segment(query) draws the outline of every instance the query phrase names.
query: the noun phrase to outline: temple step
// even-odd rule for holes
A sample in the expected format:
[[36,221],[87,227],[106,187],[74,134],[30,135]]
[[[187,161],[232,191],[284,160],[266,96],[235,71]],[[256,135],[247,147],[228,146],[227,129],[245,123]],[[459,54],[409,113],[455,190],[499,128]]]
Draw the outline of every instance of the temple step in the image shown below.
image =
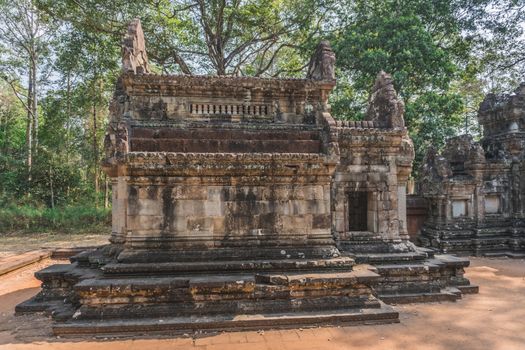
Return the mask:
[[377,265],[376,268],[379,274],[383,276],[397,276],[401,275],[406,276],[419,276],[427,274],[434,272],[439,271],[440,267],[443,264],[437,263],[432,263],[427,262],[423,263],[398,264],[386,265]]
[[475,285],[459,285],[455,287],[460,290],[462,294],[475,294],[479,293],[479,286]]
[[436,260],[445,264],[448,266],[461,267],[467,267],[470,265],[470,261],[468,258],[464,257],[459,257],[454,255],[446,254],[436,254],[434,260]]
[[75,313],[74,318],[78,320],[99,320],[124,319],[159,318],[178,316],[182,317],[212,315],[244,314],[245,315],[278,313],[279,312],[307,312],[337,310],[353,308],[360,309],[380,308],[380,301],[375,298],[369,298],[365,296],[338,296],[318,297],[309,294],[301,297],[284,299],[259,299],[255,300],[245,299],[233,300],[232,295],[226,294],[222,295],[216,294],[211,296],[216,300],[204,300],[197,302],[190,300],[181,300],[177,302],[150,304],[146,305],[138,304],[108,304],[101,307],[95,307],[87,305],[81,306]]
[[110,302],[114,298],[121,302],[125,298],[130,298],[131,302],[138,302],[137,296],[144,299],[160,296],[165,300],[170,297],[171,291],[176,301],[180,294],[179,290],[185,291],[190,288],[192,295],[200,293],[243,293],[254,298],[261,298],[254,293],[258,287],[263,288],[268,285],[275,286],[283,286],[288,294],[305,290],[312,290],[325,289],[330,285],[334,287],[348,287],[363,283],[371,283],[377,280],[379,276],[377,273],[364,269],[358,269],[354,271],[336,272],[297,273],[292,272],[244,274],[181,276],[174,277],[138,276],[127,278],[95,278],[85,279],[75,285],[74,289],[80,297],[87,300],[96,295],[96,303],[101,303],[102,298],[109,298],[106,302]]
[[488,257],[504,257],[521,259],[525,258],[525,253],[519,251],[501,250],[497,250],[495,251],[486,251],[482,252],[482,255]]
[[74,290],[82,305],[74,317],[78,319],[116,319],[199,315],[272,313],[277,312],[296,312],[332,310],[348,308],[378,308],[381,304],[373,295],[370,285],[377,281],[379,275],[367,269],[358,268],[354,271],[339,272],[321,271],[314,273],[289,272],[273,273],[179,276],[175,277],[147,276],[139,276],[127,278],[97,278],[83,280],[74,286]]
[[427,258],[427,254],[423,252],[407,252],[405,253],[372,253],[368,254],[362,253],[358,254],[354,254],[356,262],[361,263],[366,263],[374,265],[399,263],[403,263],[415,261],[423,261]]
[[488,236],[492,236],[496,237],[501,236],[509,236],[512,234],[511,231],[512,227],[488,227],[484,228],[479,228],[475,231],[477,231],[477,236],[479,237]]
[[249,315],[225,315],[134,319],[110,320],[105,321],[95,320],[70,321],[53,325],[53,334],[62,336],[80,334],[120,334],[131,333],[135,336],[141,332],[147,332],[147,334],[168,332],[172,334],[191,332],[200,330],[213,331],[242,330],[254,330],[280,328],[315,327],[325,325],[355,325],[399,323],[399,314],[391,307],[382,303],[379,308],[361,309],[346,309],[334,311],[298,312]]
[[65,303],[63,299],[53,300],[42,300],[36,296],[19,304],[15,308],[15,313],[18,315],[24,314],[39,313],[43,313],[52,316],[55,321],[64,321],[71,318],[74,314],[76,310],[74,306],[68,303]]
[[464,268],[470,264],[468,259],[445,254],[434,255],[432,251],[418,249],[419,253],[433,256],[424,260],[412,259],[407,259],[407,254],[389,254],[389,259],[383,259],[382,263],[374,264],[375,271],[381,276],[374,286],[379,298],[386,303],[405,303],[418,302],[453,301],[461,297],[462,289],[467,293],[474,293],[478,290],[477,286],[471,286],[468,280],[463,277]]
[[351,269],[354,264],[354,260],[348,257],[338,257],[340,258],[322,259],[293,259],[271,260],[226,261],[214,262],[173,262],[152,264],[148,263],[112,263],[105,265],[102,269],[106,275],[129,275],[145,273],[164,274],[198,273],[225,272],[270,271],[290,271],[313,270],[321,268],[335,269],[336,270],[342,269],[347,270]]
[[525,250],[523,240],[516,232],[519,232],[519,228],[513,227],[509,222],[509,226],[497,226],[497,225],[482,227],[473,227],[469,230],[445,227],[439,228],[427,226],[423,228],[420,240],[424,245],[433,247],[447,253],[451,253],[463,255],[490,256],[507,256],[507,252],[515,252],[519,258]]
[[462,298],[461,297],[462,292],[458,288],[448,287],[442,290],[437,292],[411,293],[389,294],[379,294],[380,299],[384,302],[390,304],[400,304],[415,303],[428,302],[451,301],[455,301]]
[[439,293],[444,286],[441,276],[441,269],[444,264],[437,262],[427,262],[421,263],[396,264],[390,265],[377,265],[376,268],[381,277],[375,288],[379,295],[404,294],[428,294]]

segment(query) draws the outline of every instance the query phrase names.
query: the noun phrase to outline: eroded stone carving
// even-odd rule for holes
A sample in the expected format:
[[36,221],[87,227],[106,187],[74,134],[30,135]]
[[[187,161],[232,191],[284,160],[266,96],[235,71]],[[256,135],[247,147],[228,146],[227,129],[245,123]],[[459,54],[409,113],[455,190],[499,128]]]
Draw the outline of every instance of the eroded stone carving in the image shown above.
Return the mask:
[[377,76],[371,95],[369,99],[369,104],[366,117],[366,120],[372,121],[383,127],[398,128],[402,128],[405,126],[403,117],[404,111],[404,104],[402,100],[398,98],[393,84],[392,77],[388,74],[382,71]]
[[433,146],[430,146],[428,149],[424,159],[421,174],[420,176],[426,180],[421,182],[427,185],[434,185],[436,184],[435,180],[445,179],[452,176],[452,170],[448,161],[442,156],[441,156]]
[[318,46],[314,54],[311,58],[308,70],[307,78],[315,80],[335,80],[335,60],[336,62],[335,54],[332,49],[328,41],[321,41]]
[[470,135],[461,135],[456,137],[450,138],[447,142],[442,153],[443,157],[453,163],[463,163],[467,162],[472,163],[483,163],[486,161],[484,151],[480,144],[474,141],[473,137]]
[[142,73],[150,73],[147,54],[145,45],[145,41],[140,19],[135,19],[129,24],[127,33],[122,42],[122,67],[125,72]]
[[110,123],[108,126],[108,131],[105,136],[104,143],[104,147],[105,155],[107,159],[115,159],[121,157],[129,152],[128,132],[128,128],[125,123],[119,122],[121,123]]

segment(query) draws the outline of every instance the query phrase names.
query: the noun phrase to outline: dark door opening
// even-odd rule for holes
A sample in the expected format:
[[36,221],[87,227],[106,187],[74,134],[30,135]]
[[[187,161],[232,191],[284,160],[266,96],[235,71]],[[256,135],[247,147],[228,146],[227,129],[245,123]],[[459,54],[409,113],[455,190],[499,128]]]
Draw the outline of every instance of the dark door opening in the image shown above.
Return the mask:
[[368,220],[367,216],[368,206],[368,193],[363,191],[357,191],[355,192],[350,192],[348,195],[348,209],[349,227],[349,231],[368,231]]

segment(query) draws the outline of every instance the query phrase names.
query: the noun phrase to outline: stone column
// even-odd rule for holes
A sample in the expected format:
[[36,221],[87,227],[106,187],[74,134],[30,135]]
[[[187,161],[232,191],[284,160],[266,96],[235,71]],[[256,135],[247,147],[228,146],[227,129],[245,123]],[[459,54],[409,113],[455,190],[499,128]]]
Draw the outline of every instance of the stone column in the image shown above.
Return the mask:
[[397,202],[398,206],[398,218],[400,222],[400,230],[399,234],[401,239],[409,239],[407,227],[407,220],[406,197],[406,193],[407,189],[406,184],[400,183],[397,188],[398,200]]
[[119,176],[117,178],[112,180],[113,193],[112,212],[112,232],[110,240],[111,243],[121,244],[125,242],[127,226],[126,222],[127,220],[127,199],[128,195],[127,190],[127,177]]

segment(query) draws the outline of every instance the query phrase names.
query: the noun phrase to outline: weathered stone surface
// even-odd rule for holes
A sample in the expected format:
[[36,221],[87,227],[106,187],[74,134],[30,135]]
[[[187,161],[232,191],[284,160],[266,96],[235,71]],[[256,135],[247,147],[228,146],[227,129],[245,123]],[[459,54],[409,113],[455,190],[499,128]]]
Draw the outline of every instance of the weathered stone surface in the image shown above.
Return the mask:
[[124,37],[122,45],[122,66],[124,72],[143,73],[150,73],[148,63],[148,59],[146,51],[144,35],[142,29],[141,23],[139,19],[134,19],[129,25],[127,35]]
[[[432,256],[407,242],[405,187],[415,152],[402,121],[402,104],[384,76],[372,100],[378,107],[378,118],[351,124],[333,121],[327,100],[334,85],[334,56],[328,44],[322,41],[313,57],[307,79],[266,79],[239,77],[161,76],[147,73],[147,62],[139,23],[133,22],[124,45],[124,71],[117,84],[112,103],[103,166],[113,184],[113,225],[109,245],[73,256],[74,266],[52,268],[36,275],[45,282],[41,294],[19,308],[27,311],[62,297],[66,306],[59,314],[56,334],[91,332],[168,331],[188,329],[190,318],[194,329],[304,325],[327,322],[366,323],[396,322],[398,315],[380,301],[376,294],[415,300],[426,294],[450,297],[441,289],[467,282],[460,277],[465,266],[426,261]],[[392,269],[362,265],[354,268],[355,261],[397,266]],[[168,320],[165,326],[157,322],[160,318]]]
[[[406,189],[414,155],[414,149],[403,122],[403,103],[398,99],[389,75],[381,71],[372,92],[367,118],[375,127],[362,128],[360,123],[340,123],[338,129],[340,161],[336,168],[332,185],[332,229],[339,247],[343,254],[348,254],[360,262],[374,265],[381,277],[373,287],[383,301],[396,303],[447,300],[455,300],[462,295],[457,288],[461,285],[468,285],[468,281],[453,276],[462,276],[464,265],[453,266],[433,257],[433,251],[417,247],[409,241],[406,202]],[[441,175],[445,171],[439,169]]]
[[429,200],[429,216],[422,230],[420,240],[426,246],[438,249],[443,252],[479,255],[506,255],[521,254],[525,252],[525,87],[523,83],[512,95],[488,95],[480,106],[478,118],[485,132],[481,142],[475,142],[471,136],[464,135],[450,139],[440,156],[433,148],[429,149],[422,170],[422,176],[419,186],[420,194]]
[[336,59],[335,54],[332,50],[330,45],[328,41],[321,41],[318,46],[314,54],[311,59],[308,70],[307,78],[315,80],[335,80],[335,63]]
[[402,100],[398,99],[391,76],[381,70],[377,77],[370,96],[366,119],[375,123],[383,127],[394,128],[405,128],[403,116],[404,112],[404,104]]

